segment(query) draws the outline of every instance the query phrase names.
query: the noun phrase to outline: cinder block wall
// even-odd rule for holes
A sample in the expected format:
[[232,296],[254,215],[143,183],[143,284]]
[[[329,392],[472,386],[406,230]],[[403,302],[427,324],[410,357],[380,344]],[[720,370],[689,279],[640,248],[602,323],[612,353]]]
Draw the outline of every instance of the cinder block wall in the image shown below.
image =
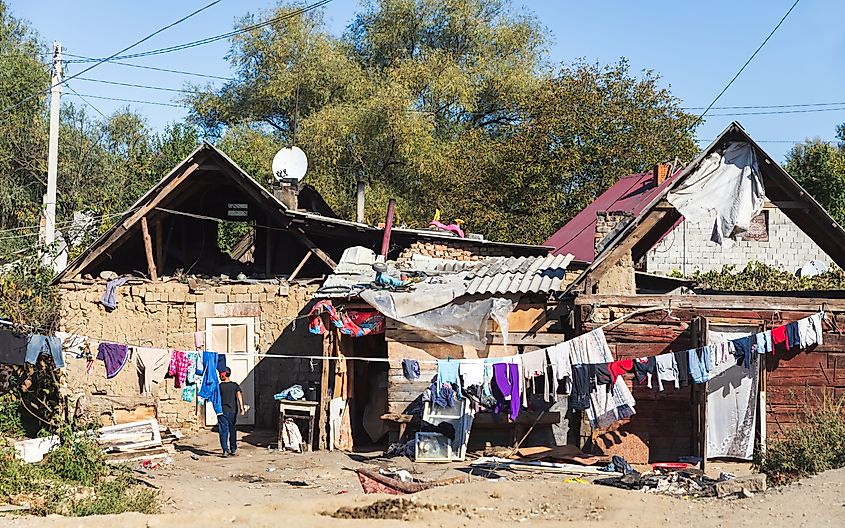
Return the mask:
[[[256,352],[269,354],[322,355],[322,338],[307,333],[307,320],[295,318],[308,313],[309,300],[318,286],[297,284],[223,285],[203,284],[193,293],[186,284],[174,281],[161,283],[134,280],[118,289],[116,310],[108,313],[99,301],[105,287],[104,280],[79,280],[61,284],[61,327],[65,331],[103,340],[156,347],[194,350],[193,332],[205,329],[205,318],[209,316],[250,316],[255,318]],[[154,387],[152,397],[141,397],[135,364],[128,364],[113,380],[106,380],[104,364],[96,360],[91,374],[86,373],[84,360],[67,359],[65,372],[66,388],[73,402],[80,395],[100,395],[128,408],[135,402],[156,404],[158,418],[162,423],[192,430],[204,423],[196,404],[183,401],[171,378]],[[257,358],[255,372],[256,425],[272,428],[275,424],[276,405],[272,395],[292,384],[320,380],[319,363],[315,368],[310,360]]]
[[684,259],[686,259],[686,275],[690,275],[696,271],[721,270],[724,265],[734,265],[740,270],[750,261],[758,261],[793,273],[811,260],[818,260],[831,264],[833,260],[827,255],[778,208],[767,208],[769,215],[769,242],[739,240],[731,247],[722,247],[710,241],[713,223],[694,223],[686,220],[680,224],[653,248],[647,253],[646,260],[647,271],[655,273],[670,274],[675,270],[684,272]]

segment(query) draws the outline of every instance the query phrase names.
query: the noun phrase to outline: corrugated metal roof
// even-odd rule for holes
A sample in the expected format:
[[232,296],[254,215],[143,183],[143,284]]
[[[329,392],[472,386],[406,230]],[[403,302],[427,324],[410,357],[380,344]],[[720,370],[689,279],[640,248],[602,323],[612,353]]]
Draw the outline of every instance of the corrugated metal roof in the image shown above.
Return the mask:
[[[441,280],[445,276],[461,276],[467,294],[479,295],[492,294],[545,293],[562,290],[566,269],[573,259],[573,255],[551,255],[535,257],[494,257],[479,261],[455,261],[415,255],[410,264],[401,270],[405,272],[421,272],[432,275],[427,280]],[[330,275],[314,296],[318,298],[343,298],[354,297],[372,285],[375,275],[371,267],[376,255],[370,250],[363,248],[349,248],[344,253],[334,274]],[[398,274],[395,264],[390,262],[389,267],[391,274]]]
[[467,294],[541,293],[548,293],[561,290],[567,267],[573,259],[573,255],[549,255],[544,257],[517,257],[489,259],[481,262],[475,267],[467,271]]
[[571,253],[581,262],[593,262],[595,255],[595,229],[597,212],[603,211],[614,212],[629,212],[635,216],[639,215],[656,195],[669,186],[681,171],[679,169],[659,186],[655,186],[652,173],[647,172],[625,176],[609,188],[550,237],[542,244],[554,248],[553,253],[560,255]]

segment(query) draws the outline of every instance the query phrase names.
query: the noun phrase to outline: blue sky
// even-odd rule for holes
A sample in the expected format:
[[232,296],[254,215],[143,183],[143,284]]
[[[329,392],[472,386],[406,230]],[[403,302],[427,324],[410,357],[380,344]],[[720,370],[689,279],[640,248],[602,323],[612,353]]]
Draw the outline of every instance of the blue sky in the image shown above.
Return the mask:
[[[794,0],[715,0],[705,3],[658,0],[639,1],[615,0],[594,1],[512,0],[516,10],[533,12],[553,36],[547,58],[552,63],[582,59],[608,64],[626,56],[635,72],[649,68],[660,74],[665,85],[689,107],[705,107],[725,85],[785,13]],[[845,102],[845,1],[803,0],[716,106],[785,105]],[[45,41],[60,40],[69,53],[97,57],[111,54],[149,33],[208,3],[204,0],[161,1],[95,0],[7,0],[14,15],[28,20]],[[843,110],[765,115],[717,115],[756,110],[715,110],[697,132],[704,145],[735,118],[777,159],[781,161],[793,142],[812,137],[833,140],[837,124],[845,122],[845,103],[838,107]],[[275,0],[224,0],[217,5],[133,50],[140,51],[178,44],[226,32],[245,12],[261,12],[275,6]],[[229,44],[224,41],[169,54],[137,59],[137,64],[224,76],[231,74],[224,58]],[[105,64],[86,75],[91,78],[175,88],[197,78]],[[81,94],[172,103],[172,93],[75,80],[70,85]],[[334,0],[325,10],[325,17],[332,31],[340,34],[358,8],[358,0]],[[131,104],[132,108],[144,115],[154,130],[184,116],[183,109],[147,104]],[[88,100],[107,115],[127,103],[92,98]],[[73,65],[69,72],[78,72],[80,65]]]

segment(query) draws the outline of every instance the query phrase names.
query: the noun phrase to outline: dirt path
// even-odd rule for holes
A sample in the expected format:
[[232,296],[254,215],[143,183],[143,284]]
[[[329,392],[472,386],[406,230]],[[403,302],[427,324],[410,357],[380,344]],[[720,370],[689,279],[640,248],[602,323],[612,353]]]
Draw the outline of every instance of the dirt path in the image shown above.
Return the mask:
[[216,456],[214,434],[198,436],[181,445],[172,465],[151,470],[143,479],[160,488],[165,501],[163,515],[151,516],[132,514],[83,519],[18,517],[0,519],[0,525],[21,528],[95,527],[100,528],[145,528],[196,525],[200,518],[204,526],[239,526],[264,527],[371,526],[374,519],[382,519],[377,526],[423,526],[468,527],[494,523],[607,527],[654,527],[668,524],[691,525],[697,528],[782,526],[791,528],[806,527],[845,526],[845,470],[829,472],[788,487],[768,491],[748,499],[726,500],[687,500],[587,484],[566,483],[563,476],[502,473],[503,479],[492,481],[480,477],[474,482],[434,489],[401,498],[363,494],[354,472],[343,468],[393,466],[408,469],[423,478],[440,478],[464,474],[465,463],[446,466],[413,463],[405,459],[371,460],[366,456],[326,453],[300,455],[267,450],[268,438],[255,433],[247,437],[253,445],[243,445],[239,457],[223,459]]

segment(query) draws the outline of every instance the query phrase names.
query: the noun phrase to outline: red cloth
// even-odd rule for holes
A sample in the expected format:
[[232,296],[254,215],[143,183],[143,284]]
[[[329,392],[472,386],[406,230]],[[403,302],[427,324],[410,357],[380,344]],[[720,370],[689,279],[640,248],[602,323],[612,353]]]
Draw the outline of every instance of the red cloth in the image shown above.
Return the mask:
[[775,345],[784,344],[789,351],[789,346],[787,334],[787,329],[785,325],[772,329],[772,342],[773,346]]
[[168,375],[174,376],[174,387],[178,388],[185,384],[187,375],[191,362],[186,353],[178,350],[172,350],[171,357],[168,371]]
[[611,376],[611,382],[615,383],[619,376],[627,372],[631,372],[633,369],[633,359],[627,359],[623,360],[620,360],[609,363],[609,369]]

